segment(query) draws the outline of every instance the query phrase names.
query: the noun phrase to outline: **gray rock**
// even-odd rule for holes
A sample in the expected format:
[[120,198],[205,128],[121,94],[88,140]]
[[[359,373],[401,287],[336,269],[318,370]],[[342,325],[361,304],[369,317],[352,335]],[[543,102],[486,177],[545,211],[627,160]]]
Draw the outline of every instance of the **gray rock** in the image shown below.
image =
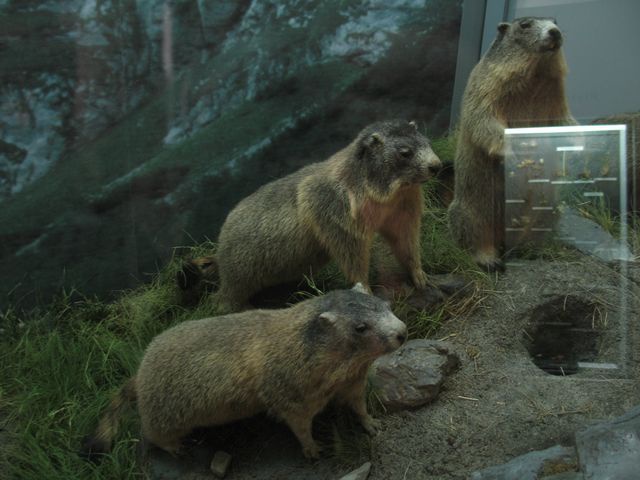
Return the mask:
[[227,472],[231,462],[231,455],[223,451],[217,451],[214,455],[210,465],[210,469],[217,478],[224,478]]
[[371,468],[371,462],[367,462],[359,468],[355,470],[340,478],[339,480],[365,480],[368,478]]
[[573,462],[575,458],[575,453],[573,448],[558,445],[545,450],[532,452],[517,457],[502,465],[493,466],[480,471],[473,472],[470,480],[537,480],[540,472],[545,464],[549,462]]
[[394,353],[380,358],[374,362],[370,374],[370,381],[378,398],[389,412],[411,408],[416,408],[430,402],[436,398],[446,377],[459,366],[459,356],[455,353],[450,345],[444,342],[422,339],[416,339],[408,342]]
[[638,478],[640,469],[640,406],[637,406],[622,416],[609,421],[597,424],[575,434],[576,446],[581,470],[586,480],[598,480],[631,479]]

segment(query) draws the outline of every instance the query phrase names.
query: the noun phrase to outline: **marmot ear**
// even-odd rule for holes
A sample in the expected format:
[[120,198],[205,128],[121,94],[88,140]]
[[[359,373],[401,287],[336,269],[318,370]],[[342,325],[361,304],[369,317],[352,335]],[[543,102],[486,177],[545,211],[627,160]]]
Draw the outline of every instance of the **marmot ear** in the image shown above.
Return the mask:
[[364,140],[364,145],[368,148],[384,144],[384,142],[381,134],[377,133],[372,133],[369,137]]
[[498,31],[500,35],[504,35],[509,28],[510,26],[510,24],[505,22],[501,22],[503,23],[498,24],[497,31]]
[[320,314],[318,317],[320,320],[329,325],[333,325],[337,322],[338,318],[336,314],[334,312],[328,311]]
[[357,282],[352,289],[352,290],[360,293],[367,294],[367,295],[371,293],[370,292],[367,288],[365,288],[361,282]]
[[414,121],[409,121],[409,125],[415,129],[417,132],[418,128],[417,123]]

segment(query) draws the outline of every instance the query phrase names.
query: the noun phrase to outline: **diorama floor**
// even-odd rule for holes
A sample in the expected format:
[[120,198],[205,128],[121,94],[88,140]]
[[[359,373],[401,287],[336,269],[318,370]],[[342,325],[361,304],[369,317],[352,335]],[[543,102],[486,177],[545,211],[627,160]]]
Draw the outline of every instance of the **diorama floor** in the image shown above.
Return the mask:
[[[500,275],[494,291],[485,292],[487,299],[471,314],[447,320],[433,338],[448,340],[460,356],[462,367],[445,382],[444,389],[434,403],[418,410],[378,416],[382,421],[382,430],[363,451],[361,445],[341,445],[339,449],[344,455],[325,456],[317,462],[305,461],[295,439],[285,426],[262,417],[207,432],[202,443],[189,449],[186,459],[177,460],[155,450],[149,452],[149,472],[154,479],[195,478],[208,471],[209,462],[216,450],[223,450],[232,455],[232,463],[227,478],[234,480],[255,479],[338,479],[366,461],[372,461],[370,480],[416,479],[433,480],[466,479],[474,471],[505,462],[519,455],[558,444],[571,445],[575,431],[595,422],[617,416],[640,403],[640,357],[638,353],[640,309],[640,265],[629,263],[622,265],[606,264],[588,257],[571,260],[519,260],[508,264],[506,273]],[[565,315],[556,307],[577,302],[591,305],[593,330],[599,332],[589,359],[575,374],[553,375],[537,368],[527,350],[532,325],[548,305],[556,305],[547,312],[551,317]]]

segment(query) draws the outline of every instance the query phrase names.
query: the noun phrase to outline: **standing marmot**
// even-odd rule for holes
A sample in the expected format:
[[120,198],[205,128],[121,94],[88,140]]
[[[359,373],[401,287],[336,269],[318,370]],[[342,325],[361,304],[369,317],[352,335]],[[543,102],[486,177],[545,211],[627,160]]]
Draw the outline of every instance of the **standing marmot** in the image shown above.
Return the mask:
[[407,338],[407,326],[392,314],[387,303],[365,292],[360,284],[351,290],[340,290],[301,302],[291,308],[279,310],[256,310],[207,319],[184,322],[158,335],[147,348],[136,375],[120,391],[101,420],[95,433],[84,445],[88,454],[109,451],[125,401],[136,399],[144,437],[164,450],[175,453],[179,450],[182,438],[196,427],[221,425],[266,411],[287,423],[302,445],[305,456],[317,458],[320,450],[312,437],[312,419],[333,399],[342,401],[355,411],[368,433],[375,433],[376,422],[367,412],[365,395],[367,370],[375,359],[398,348]]
[[504,242],[504,175],[503,171],[504,129],[510,127],[576,124],[566,102],[564,83],[567,68],[561,48],[562,35],[553,19],[527,17],[499,24],[497,36],[487,53],[473,69],[464,93],[455,163],[455,180],[454,199],[449,208],[450,227],[455,240],[462,246],[471,250],[479,264],[490,270],[503,269],[499,254]]
[[349,282],[368,285],[370,251],[374,233],[380,233],[389,244],[394,255],[409,274],[416,288],[425,289],[427,278],[422,268],[419,239],[423,200],[421,185],[440,168],[440,160],[433,152],[427,139],[417,131],[416,123],[403,121],[388,121],[373,124],[364,129],[351,144],[325,161],[309,165],[290,175],[267,184],[243,200],[231,211],[221,229],[216,256],[195,259],[178,273],[178,282],[183,289],[191,288],[201,275],[217,271],[220,283],[218,294],[224,309],[233,310],[243,309],[251,296],[266,287],[298,279],[318,269],[334,258]]

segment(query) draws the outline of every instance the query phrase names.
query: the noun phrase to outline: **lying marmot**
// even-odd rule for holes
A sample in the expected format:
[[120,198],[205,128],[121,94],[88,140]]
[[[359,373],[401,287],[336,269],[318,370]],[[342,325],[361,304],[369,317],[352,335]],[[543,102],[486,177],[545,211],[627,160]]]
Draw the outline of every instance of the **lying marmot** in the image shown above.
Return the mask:
[[344,402],[356,413],[367,432],[375,433],[376,421],[368,414],[365,399],[367,369],[375,359],[398,348],[407,339],[406,325],[392,314],[387,303],[371,295],[359,284],[351,290],[339,290],[301,302],[290,308],[279,310],[256,310],[182,323],[158,335],[148,346],[135,377],[129,380],[114,399],[95,432],[85,443],[86,453],[108,452],[117,428],[119,416],[127,400],[136,399],[144,437],[167,452],[178,453],[183,437],[196,427],[221,425],[265,411],[287,423],[302,445],[305,456],[317,459],[320,450],[312,437],[312,419],[333,399]]
[[191,260],[178,275],[178,282],[183,289],[190,289],[204,275],[218,274],[220,285],[218,294],[224,309],[235,310],[244,308],[251,296],[266,287],[298,279],[318,269],[334,258],[349,282],[368,285],[370,251],[374,234],[379,232],[389,244],[394,255],[406,270],[417,289],[425,289],[427,280],[422,268],[419,239],[423,200],[421,185],[440,168],[440,161],[431,148],[427,138],[417,132],[415,122],[389,121],[371,125],[364,129],[351,144],[325,161],[309,165],[290,175],[267,184],[242,201],[231,211],[221,229],[216,256]]
[[462,246],[471,250],[477,262],[489,270],[503,269],[499,254],[504,242],[504,128],[513,127],[576,124],[568,109],[563,80],[568,70],[561,50],[562,35],[553,19],[527,17],[499,24],[497,36],[489,50],[472,71],[464,93],[455,163],[455,180],[454,199],[449,208],[450,227],[455,240]]

